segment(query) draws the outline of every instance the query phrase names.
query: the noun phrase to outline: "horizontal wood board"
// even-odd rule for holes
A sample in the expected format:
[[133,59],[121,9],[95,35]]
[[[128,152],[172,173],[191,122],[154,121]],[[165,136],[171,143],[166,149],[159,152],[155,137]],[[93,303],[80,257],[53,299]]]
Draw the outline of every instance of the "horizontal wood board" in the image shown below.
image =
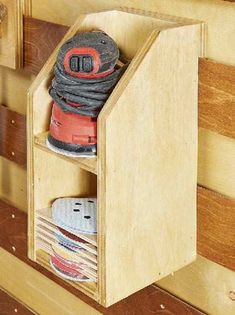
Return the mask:
[[102,307],[82,293],[70,286],[54,275],[27,258],[27,215],[8,204],[0,200],[0,247],[1,247],[38,271],[42,273],[85,302],[89,305],[105,315],[118,315],[122,314],[129,315],[143,315],[160,314],[175,315],[182,314],[189,315],[206,314],[197,310],[193,307],[187,304],[164,291],[154,286],[150,286],[142,290],[107,309]]
[[16,313],[14,314],[25,315],[31,315],[35,314],[35,313],[31,311],[22,304],[16,300],[12,297],[2,290],[0,290],[0,309],[1,315],[10,315]]
[[198,220],[197,239],[198,253],[209,259],[235,271],[235,200],[199,186],[198,189],[198,201],[197,222]]
[[24,167],[26,166],[26,116],[17,113],[2,105],[0,105],[0,155],[10,160],[15,162]]
[[199,126],[221,134],[235,139],[235,67],[218,63],[211,60],[204,59],[200,59],[199,68],[199,76],[200,80],[199,89]]

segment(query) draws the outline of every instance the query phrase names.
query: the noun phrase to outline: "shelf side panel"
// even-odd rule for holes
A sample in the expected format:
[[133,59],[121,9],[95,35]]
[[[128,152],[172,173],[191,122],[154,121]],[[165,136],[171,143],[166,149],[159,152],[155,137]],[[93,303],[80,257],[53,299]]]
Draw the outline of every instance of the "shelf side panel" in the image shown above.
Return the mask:
[[100,229],[103,233],[100,239],[100,251],[103,267],[102,304],[108,306],[188,264],[195,259],[196,251],[196,193],[197,171],[197,143],[198,63],[201,29],[200,25],[190,25],[162,31],[149,50],[122,94],[106,117],[101,115],[100,125],[99,170],[104,172],[100,180],[99,194],[100,198]]

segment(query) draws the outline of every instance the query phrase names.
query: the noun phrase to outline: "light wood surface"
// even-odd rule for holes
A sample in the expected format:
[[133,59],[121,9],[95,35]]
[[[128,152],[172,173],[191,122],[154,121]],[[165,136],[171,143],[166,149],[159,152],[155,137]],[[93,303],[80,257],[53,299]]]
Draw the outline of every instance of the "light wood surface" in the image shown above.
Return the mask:
[[[108,306],[194,260],[196,240],[195,218],[196,196],[197,104],[198,57],[201,53],[200,37],[202,32],[201,24],[192,25],[192,21],[156,15],[143,16],[140,11],[126,12],[117,11],[91,14],[79,19],[66,35],[63,41],[80,31],[96,29],[102,29],[112,36],[126,57],[134,59],[102,111],[98,124],[99,141],[98,146],[98,201],[99,207],[98,238],[98,301],[102,304]],[[51,56],[29,90],[28,123],[29,154],[28,158],[29,174],[29,233],[30,237],[29,246],[30,257],[35,259],[35,211],[49,206],[55,198],[65,196],[83,196],[95,194],[96,177],[90,173],[81,170],[79,166],[48,152],[34,137],[48,130],[51,102],[48,91],[57,50]],[[176,221],[183,218],[189,222],[182,233],[173,222],[177,216]],[[146,257],[142,265],[140,259],[148,246],[154,251],[152,257]],[[165,248],[154,247],[156,239],[156,229],[162,244],[167,243]],[[139,242],[147,225],[149,231],[148,242]],[[181,178],[185,184],[178,193],[174,187]],[[175,206],[182,202],[183,197],[185,206],[179,209]],[[160,156],[156,168],[153,164],[156,156]],[[175,78],[170,88],[168,82],[172,75]],[[163,232],[160,226],[168,225],[167,232]],[[146,156],[146,150],[150,150],[151,162]],[[166,193],[169,189],[172,193],[171,199],[167,197]],[[128,252],[133,254],[134,260],[128,258]],[[170,229],[178,236],[173,239]],[[162,137],[167,141],[167,145],[163,146]],[[162,69],[158,77],[156,68]],[[160,154],[158,151],[159,143],[162,143]],[[183,159],[186,152],[190,159]],[[156,81],[159,88],[155,93]],[[182,88],[182,80],[187,87]],[[180,175],[178,179],[177,173],[180,168]],[[147,207],[148,213],[142,210]],[[150,78],[147,85],[146,77]],[[175,155],[174,161],[169,160]],[[164,254],[160,257],[161,249]]]
[[28,74],[21,70],[14,70],[4,67],[0,66],[0,104],[7,105],[10,109],[22,114],[26,114],[27,95],[27,91],[33,80],[35,76]]
[[0,65],[6,66],[14,69],[18,68],[22,65],[23,57],[23,9],[22,5],[21,0],[1,0],[1,3],[7,7],[7,14],[3,21],[2,21],[0,25],[1,31],[1,35],[0,42],[1,40],[0,51]]
[[2,199],[9,200],[11,204],[26,212],[27,210],[27,192],[26,188],[27,186],[26,177],[26,173],[24,169],[18,165],[13,162],[6,159],[0,156],[0,196]]
[[156,284],[182,299],[203,310],[210,315],[235,315],[235,305],[232,297],[235,291],[235,273],[198,255],[196,262],[156,283]]
[[198,176],[198,183],[202,186],[206,187],[221,193],[235,199],[235,140],[218,134],[214,132],[201,128],[199,131],[199,153]]
[[[109,99],[99,117],[99,142],[98,171],[101,175],[99,195],[100,205],[100,242],[97,247],[104,256],[100,263],[103,272],[104,290],[107,304],[109,305],[154,281],[180,268],[194,260],[196,251],[196,189],[197,167],[197,90],[198,56],[200,52],[200,26],[187,26],[179,28],[164,30],[156,39],[152,33],[152,38],[133,61],[120,83]],[[102,232],[102,226],[107,228]]]
[[48,315],[53,313],[59,315],[73,315],[78,313],[89,315],[97,315],[102,313],[97,311],[63,288],[34,269],[8,253],[4,250],[0,248],[0,265],[2,269],[0,273],[0,285],[27,305],[31,308],[37,310],[38,313],[42,315]]
[[69,163],[72,163],[83,169],[88,171],[94,174],[97,174],[97,159],[96,157],[88,158],[75,158],[69,157],[62,155],[56,153],[50,150],[47,146],[46,141],[48,136],[48,132],[45,132],[36,136],[35,137],[35,145],[40,146],[38,147],[50,154],[55,155],[58,159],[62,159]]
[[[164,291],[156,288],[157,287],[151,285],[128,298],[116,304],[109,308],[102,307],[92,299],[82,293],[73,286],[72,286],[58,277],[53,273],[27,259],[27,240],[27,226],[27,215],[17,209],[14,209],[9,205],[0,200],[0,243],[3,248],[21,260],[25,262],[26,268],[31,266],[32,267],[56,283],[54,290],[59,286],[63,287],[79,299],[106,315],[118,315],[122,314],[129,315],[133,315],[133,312],[139,312],[139,314],[152,315],[154,310],[157,314],[161,315],[162,311],[160,307],[160,303],[164,303],[168,312],[172,315],[184,314],[190,311],[190,315],[203,315],[193,307],[187,304]],[[3,264],[0,264],[0,273],[5,272]],[[45,315],[50,315],[54,310],[53,306]],[[25,290],[25,283],[21,281],[21,290]],[[45,291],[46,293],[47,288],[40,286],[40,291]],[[11,247],[14,243],[16,249],[13,253]],[[12,255],[9,255],[9,261],[11,262]],[[15,214],[15,219],[11,218],[13,213]],[[77,312],[79,312],[83,310],[78,307]],[[38,313],[38,310],[35,306],[34,310]],[[14,267],[14,261],[11,266]],[[19,267],[19,273],[22,271]],[[42,297],[39,295],[38,300]],[[53,299],[54,295],[49,298]],[[9,294],[13,294],[10,290]],[[57,293],[60,294],[60,289]],[[25,305],[25,301],[20,301],[23,302]]]
[[[98,0],[100,1],[88,0],[84,1],[80,0],[66,1],[68,0],[51,0],[49,3],[48,0],[32,0],[32,16],[39,19],[69,25],[73,24],[79,14],[89,11],[112,9],[115,7],[124,7],[133,8],[166,14],[194,19],[206,22],[207,36],[206,44],[207,48],[206,56],[219,62],[235,65],[235,57],[234,53],[235,47],[235,42],[232,38],[232,33],[235,17],[234,3],[218,0],[209,0],[205,1],[197,0],[149,0],[145,1],[133,0]],[[221,44],[223,48],[221,50]]]

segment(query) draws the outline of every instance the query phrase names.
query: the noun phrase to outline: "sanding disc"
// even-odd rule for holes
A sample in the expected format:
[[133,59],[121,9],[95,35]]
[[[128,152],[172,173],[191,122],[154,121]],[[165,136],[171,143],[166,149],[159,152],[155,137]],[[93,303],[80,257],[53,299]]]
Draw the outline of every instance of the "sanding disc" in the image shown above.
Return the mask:
[[97,234],[97,198],[58,198],[52,205],[52,217],[55,225],[60,227],[69,231],[75,231],[86,234]]
[[[74,151],[63,149],[65,148],[56,146],[53,144],[47,139],[46,144],[49,149],[54,152],[59,154],[73,158],[80,158],[82,157],[91,158],[96,156],[96,145],[90,146],[89,149],[87,145],[84,145],[83,149],[82,150],[82,145],[79,146],[80,151],[78,153],[74,148]],[[64,147],[66,147],[66,143],[64,143]],[[69,146],[68,144],[67,146]],[[78,148],[78,145],[77,146]]]
[[60,235],[62,234],[65,238],[68,238],[76,243],[80,244],[81,243],[88,244],[88,242],[71,233],[59,227],[56,229],[58,229],[57,234]]
[[64,245],[73,249],[78,249],[82,250],[84,247],[81,245],[85,244],[89,244],[84,240],[60,228],[57,228],[57,231],[55,235],[59,243]]
[[72,263],[77,263],[77,259],[81,260],[81,263],[82,261],[84,265],[86,265],[95,270],[98,270],[95,267],[94,263],[87,258],[64,246],[60,244],[57,246],[52,245],[52,247],[54,254],[60,257],[65,260],[69,261]]
[[56,257],[55,256],[51,256],[50,261],[51,266],[56,273],[59,274],[62,278],[74,281],[78,281],[85,282],[92,281],[92,280],[83,275],[77,270],[67,266],[60,260]]

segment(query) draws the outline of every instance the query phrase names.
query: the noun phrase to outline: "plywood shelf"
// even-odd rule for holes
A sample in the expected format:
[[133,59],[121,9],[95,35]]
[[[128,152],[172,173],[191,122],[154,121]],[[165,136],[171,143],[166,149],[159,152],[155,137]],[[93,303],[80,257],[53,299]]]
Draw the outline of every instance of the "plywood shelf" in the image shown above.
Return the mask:
[[97,157],[87,158],[73,158],[62,155],[54,152],[50,150],[47,146],[46,142],[48,134],[48,132],[44,132],[40,134],[35,136],[34,141],[36,146],[49,153],[49,154],[53,154],[57,156],[58,158],[63,159],[67,162],[76,164],[77,166],[94,174],[97,174]]
[[198,91],[198,58],[201,53],[202,24],[194,21],[143,12],[128,10],[110,11],[88,14],[80,17],[64,37],[61,44],[79,32],[97,29],[102,30],[115,40],[125,58],[132,61],[105,104],[98,118],[98,158],[72,158],[59,155],[49,150],[46,145],[47,134],[51,111],[52,100],[48,93],[59,47],[55,50],[29,90],[28,105],[28,127],[29,237],[29,257],[49,269],[49,256],[51,252],[51,245],[55,244],[55,226],[51,217],[51,205],[54,200],[61,197],[75,197],[97,196],[97,239],[89,240],[92,247],[87,249],[88,256],[81,259],[89,259],[97,269],[97,282],[93,291],[77,283],[77,288],[90,295],[101,304],[107,307],[194,261],[196,256],[196,199],[197,177],[197,143],[198,129],[197,125]]

